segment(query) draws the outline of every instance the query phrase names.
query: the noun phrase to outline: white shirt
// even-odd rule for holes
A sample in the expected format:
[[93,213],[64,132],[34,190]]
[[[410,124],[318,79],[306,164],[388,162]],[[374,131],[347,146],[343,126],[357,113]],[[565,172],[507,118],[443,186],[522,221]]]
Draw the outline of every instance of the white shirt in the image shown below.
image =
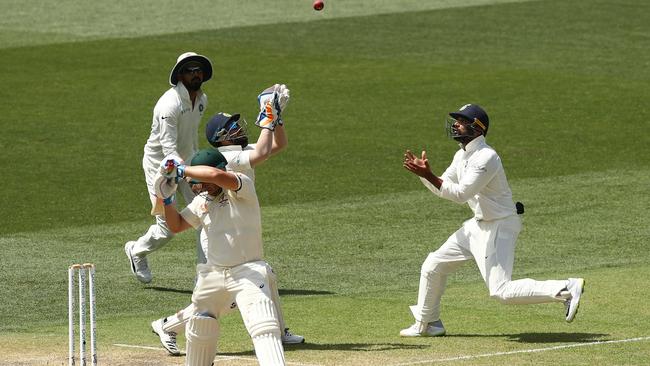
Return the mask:
[[193,107],[188,91],[180,81],[176,86],[171,88],[161,96],[154,108],[150,135],[144,147],[144,164],[155,166],[156,170],[165,156],[173,153],[188,163],[199,148],[198,137],[198,130],[201,119],[207,106],[207,97],[203,92],[199,92]]
[[434,193],[441,197],[461,204],[466,202],[472,210],[476,219],[489,221],[504,218],[516,214],[516,209],[512,198],[512,194],[500,159],[495,150],[488,145],[483,136],[479,136],[456,153],[451,164],[441,176],[443,182],[439,190],[425,179],[420,178],[424,185]]
[[226,190],[218,196],[214,197],[203,194],[196,197],[181,213],[182,217],[195,228],[201,228],[201,240],[205,242],[202,246],[207,247],[207,264],[222,267],[232,267],[252,261],[262,260],[263,254],[260,207],[256,193],[253,180],[244,174],[237,172],[236,174],[240,181],[240,187],[236,190]]
[[218,148],[218,151],[222,153],[228,162],[226,169],[230,171],[242,172],[254,181],[255,177],[254,169],[250,164],[250,152],[255,150],[256,144],[250,144],[243,148],[239,145],[232,145],[222,146]]

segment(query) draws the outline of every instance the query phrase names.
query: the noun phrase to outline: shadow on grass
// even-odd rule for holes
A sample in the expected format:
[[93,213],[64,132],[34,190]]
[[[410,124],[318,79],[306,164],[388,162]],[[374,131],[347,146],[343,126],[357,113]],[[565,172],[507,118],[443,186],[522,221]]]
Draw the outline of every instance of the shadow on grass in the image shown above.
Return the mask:
[[297,296],[318,295],[331,295],[335,294],[334,292],[326,291],[311,290],[291,289],[279,289],[279,294],[282,296]]
[[[294,344],[284,345],[285,351],[290,351],[315,350],[320,351],[335,350],[340,351],[363,352],[391,351],[394,350],[421,349],[430,348],[430,345],[419,345],[396,343],[345,343],[335,344],[337,343],[327,344],[304,343],[302,344]],[[253,356],[255,355],[254,351],[245,351],[243,352],[223,353],[219,353],[220,356]]]
[[191,290],[178,289],[154,286],[147,286],[149,287],[145,287],[145,289],[163,292],[169,292],[185,294],[192,295],[193,291]]
[[579,343],[597,341],[602,341],[604,338],[609,336],[609,334],[595,333],[567,333],[563,332],[561,333],[524,333],[507,335],[509,341],[512,341],[526,343],[544,343],[567,342],[574,342]]
[[444,337],[475,338],[505,338],[509,341],[525,343],[563,343],[574,342],[578,343],[602,341],[605,340],[604,338],[609,336],[609,334],[597,333],[569,333],[565,332],[557,333],[530,333],[508,334],[448,334]]
[[[331,295],[335,294],[334,292],[326,291],[311,290],[289,289],[279,289],[280,296],[297,296],[320,295]],[[171,292],[176,293],[187,294],[192,295],[193,291],[191,290],[187,290],[154,286],[148,286],[144,288],[146,289],[163,292]]]

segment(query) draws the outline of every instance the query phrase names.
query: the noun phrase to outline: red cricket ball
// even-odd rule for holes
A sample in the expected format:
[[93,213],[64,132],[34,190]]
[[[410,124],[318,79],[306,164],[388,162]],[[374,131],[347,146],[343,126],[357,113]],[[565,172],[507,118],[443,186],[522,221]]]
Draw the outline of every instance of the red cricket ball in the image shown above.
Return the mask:
[[324,4],[323,0],[315,0],[313,3],[313,9],[317,11],[319,11],[323,9],[325,4]]

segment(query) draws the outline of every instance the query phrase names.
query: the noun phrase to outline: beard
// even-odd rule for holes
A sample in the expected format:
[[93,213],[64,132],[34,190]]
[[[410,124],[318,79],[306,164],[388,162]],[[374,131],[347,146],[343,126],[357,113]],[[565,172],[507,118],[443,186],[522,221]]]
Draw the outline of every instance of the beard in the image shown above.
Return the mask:
[[200,90],[202,85],[202,80],[201,80],[198,78],[194,78],[186,85],[187,89],[194,92]]

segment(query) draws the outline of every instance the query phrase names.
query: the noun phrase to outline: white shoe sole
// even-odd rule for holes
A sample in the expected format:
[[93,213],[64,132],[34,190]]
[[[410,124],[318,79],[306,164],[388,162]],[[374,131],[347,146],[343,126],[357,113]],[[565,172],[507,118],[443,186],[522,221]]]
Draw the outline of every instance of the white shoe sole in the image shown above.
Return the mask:
[[170,355],[175,356],[180,356],[181,354],[180,350],[176,349],[171,349],[163,342],[159,332],[165,332],[161,329],[163,328],[158,328],[158,320],[156,320],[151,323],[152,332],[157,335],[159,339],[161,344]]
[[575,318],[577,314],[580,305],[581,295],[584,293],[585,281],[583,278],[578,279],[579,283],[579,290],[576,294],[572,296],[570,305],[569,312],[566,317],[566,322],[572,322]]
[[136,271],[135,264],[131,250],[133,247],[135,242],[130,241],[126,243],[124,249],[130,263],[132,273],[134,274],[137,280],[141,282],[146,284],[151,282],[151,278],[147,279],[142,277],[138,275]]
[[128,260],[129,258],[130,267],[133,274],[136,275],[136,273],[135,264],[131,253],[132,243],[134,242],[127,242],[124,247],[125,255],[126,253]]

